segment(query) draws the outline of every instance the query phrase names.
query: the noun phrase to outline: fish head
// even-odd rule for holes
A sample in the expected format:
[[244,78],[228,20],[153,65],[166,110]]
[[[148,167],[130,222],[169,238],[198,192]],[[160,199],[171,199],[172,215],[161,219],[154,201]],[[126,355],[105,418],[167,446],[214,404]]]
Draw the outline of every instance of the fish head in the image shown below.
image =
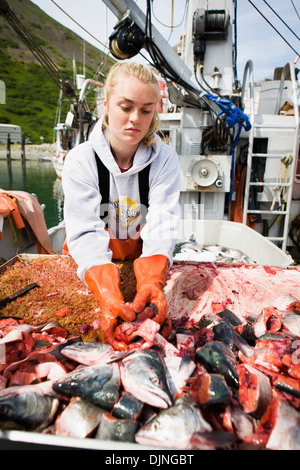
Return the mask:
[[173,399],[167,383],[164,366],[159,356],[155,351],[144,350],[142,351],[137,351],[123,360],[120,369],[121,379],[124,389],[143,402],[159,408],[167,408],[173,404]]
[[14,396],[10,396],[4,397],[0,399],[0,427],[3,429],[10,429],[15,427],[15,421],[16,417],[18,414],[18,407],[16,408],[17,401],[15,398],[15,394]]
[[142,445],[147,445],[161,447],[163,446],[166,447],[172,446],[175,439],[179,440],[180,433],[178,429],[174,425],[174,421],[171,416],[167,413],[160,413],[157,417],[153,418],[150,422],[146,423],[143,427],[139,429],[135,436],[136,442]]

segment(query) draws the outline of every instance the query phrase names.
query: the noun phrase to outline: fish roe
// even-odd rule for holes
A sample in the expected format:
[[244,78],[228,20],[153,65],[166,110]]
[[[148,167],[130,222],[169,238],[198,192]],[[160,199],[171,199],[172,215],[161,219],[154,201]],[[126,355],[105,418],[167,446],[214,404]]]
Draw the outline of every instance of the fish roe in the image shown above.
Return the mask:
[[[38,286],[28,292],[23,296],[7,304],[1,311],[1,315],[16,318],[20,321],[34,326],[51,321],[58,321],[71,335],[81,336],[84,341],[96,339],[103,341],[104,337],[101,328],[101,313],[99,305],[88,288],[77,276],[77,266],[74,260],[68,256],[52,255],[33,257],[20,255],[11,266],[7,267],[1,275],[0,292],[0,300],[20,290],[31,283],[36,282]],[[135,294],[136,283],[131,262],[116,262],[120,269],[121,275],[121,289],[125,301],[132,301]],[[81,328],[83,324],[91,327]]]

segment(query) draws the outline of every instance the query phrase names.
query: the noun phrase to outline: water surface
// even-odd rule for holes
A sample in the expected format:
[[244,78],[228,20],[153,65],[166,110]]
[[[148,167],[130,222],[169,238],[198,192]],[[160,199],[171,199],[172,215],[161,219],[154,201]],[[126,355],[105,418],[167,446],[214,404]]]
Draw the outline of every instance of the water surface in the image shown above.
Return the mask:
[[45,205],[44,212],[47,228],[57,225],[63,218],[63,194],[61,181],[57,176],[51,161],[47,160],[39,160],[38,158],[33,160],[27,160],[24,162],[20,159],[8,161],[4,159],[0,161],[0,188],[6,190],[17,190],[35,194],[40,204]]

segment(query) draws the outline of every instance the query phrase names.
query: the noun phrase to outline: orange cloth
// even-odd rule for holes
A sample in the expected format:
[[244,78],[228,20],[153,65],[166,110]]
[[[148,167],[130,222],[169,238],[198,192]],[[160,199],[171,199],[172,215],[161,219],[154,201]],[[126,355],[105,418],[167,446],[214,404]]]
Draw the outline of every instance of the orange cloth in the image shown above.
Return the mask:
[[[26,220],[30,226],[37,240],[38,254],[52,254],[53,250],[42,209],[36,197],[33,195],[23,191],[7,191],[0,189],[0,215],[5,216],[11,213],[17,228],[22,228],[25,226],[22,217]],[[11,207],[10,212],[6,213],[8,209],[5,210],[5,206],[10,201],[9,208]]]
[[[119,240],[112,236],[112,233],[110,229],[108,229],[110,236],[109,248],[111,249],[112,253],[112,258],[118,260],[124,261],[125,260],[134,260],[139,257],[142,253],[142,240],[137,232],[136,238],[132,238],[127,240]],[[62,255],[70,255],[66,239],[65,239],[62,250]]]

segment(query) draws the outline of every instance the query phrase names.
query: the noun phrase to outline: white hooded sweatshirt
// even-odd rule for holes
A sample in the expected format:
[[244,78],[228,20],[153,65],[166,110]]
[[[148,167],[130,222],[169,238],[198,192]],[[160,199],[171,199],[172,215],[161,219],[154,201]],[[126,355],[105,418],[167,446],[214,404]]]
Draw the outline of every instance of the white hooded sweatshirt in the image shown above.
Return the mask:
[[[88,140],[72,149],[65,159],[62,178],[64,194],[64,218],[66,226],[67,243],[70,254],[78,266],[77,274],[84,283],[85,271],[90,267],[112,262],[112,253],[109,247],[110,236],[104,225],[107,221],[117,239],[125,239],[132,238],[140,224],[140,198],[138,182],[138,173],[146,166],[151,164],[149,176],[149,206],[145,224],[140,231],[140,235],[143,242],[142,256],[151,256],[157,254],[165,255],[172,265],[172,255],[178,234],[179,218],[179,201],[180,179],[179,161],[176,152],[156,135],[156,142],[150,146],[140,144],[134,157],[132,166],[125,172],[121,172],[111,152],[106,131],[102,131],[102,120],[98,120]],[[110,173],[109,216],[103,221],[100,217],[101,191],[99,187],[98,172],[95,157],[95,151]]]

